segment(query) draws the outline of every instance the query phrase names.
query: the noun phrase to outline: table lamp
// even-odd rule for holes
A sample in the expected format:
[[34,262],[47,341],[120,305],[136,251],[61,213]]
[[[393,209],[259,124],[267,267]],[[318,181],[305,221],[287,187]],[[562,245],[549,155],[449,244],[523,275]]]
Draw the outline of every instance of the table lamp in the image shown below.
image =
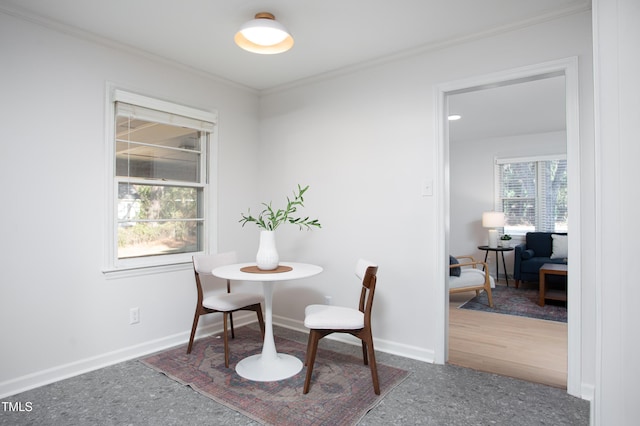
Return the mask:
[[505,216],[503,212],[498,212],[492,211],[490,212],[484,212],[482,216],[482,226],[485,228],[489,228],[488,235],[488,246],[492,248],[498,248],[498,232],[496,228],[503,227],[505,223]]

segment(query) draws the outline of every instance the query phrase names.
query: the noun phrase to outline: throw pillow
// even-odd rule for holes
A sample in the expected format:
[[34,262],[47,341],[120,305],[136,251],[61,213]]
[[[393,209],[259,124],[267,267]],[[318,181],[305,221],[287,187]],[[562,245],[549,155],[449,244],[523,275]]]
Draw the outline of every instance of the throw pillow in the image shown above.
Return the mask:
[[[461,274],[461,268],[459,267],[453,267],[455,268],[450,268],[449,271],[450,276],[455,276],[459,277]],[[450,255],[450,265],[460,264],[459,263],[459,261],[454,257]]]
[[552,259],[561,259],[568,258],[568,235],[562,235],[552,234],[552,253],[550,257]]
[[527,260],[532,258],[536,255],[535,254],[534,250],[530,249],[529,249],[522,251],[521,257],[523,260]]

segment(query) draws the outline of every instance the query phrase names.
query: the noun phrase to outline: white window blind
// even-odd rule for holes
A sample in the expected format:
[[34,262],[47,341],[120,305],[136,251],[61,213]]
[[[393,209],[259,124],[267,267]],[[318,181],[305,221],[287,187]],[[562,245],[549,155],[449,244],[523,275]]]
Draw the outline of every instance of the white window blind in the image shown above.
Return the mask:
[[546,157],[537,157],[502,159],[497,159],[495,167],[496,195],[495,210],[505,212],[505,222],[504,233],[509,234],[521,235],[531,231],[558,232],[566,232],[568,216],[567,205],[567,179],[566,156],[548,156]]
[[189,117],[134,105],[121,102],[116,102],[116,115],[129,117],[135,119],[187,128],[210,132],[214,130],[214,123]]

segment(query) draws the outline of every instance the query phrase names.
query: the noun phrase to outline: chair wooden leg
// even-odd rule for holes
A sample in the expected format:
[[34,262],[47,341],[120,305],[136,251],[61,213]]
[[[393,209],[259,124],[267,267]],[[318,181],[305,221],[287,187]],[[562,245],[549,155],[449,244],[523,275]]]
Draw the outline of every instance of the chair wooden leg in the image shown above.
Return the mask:
[[233,321],[233,316],[231,311],[229,314],[230,321],[231,333],[231,334],[232,339],[236,338],[235,337]]
[[380,388],[376,362],[372,336],[369,334],[368,339],[370,340],[366,344],[368,350],[369,356],[369,363],[372,376],[374,391],[376,395],[380,395]]
[[492,309],[494,306],[492,297],[492,293],[491,288],[488,288],[486,291],[488,299],[489,305]]
[[310,331],[308,339],[307,348],[306,350],[304,362],[304,366],[307,366],[309,361],[309,359],[312,347],[312,336],[311,331]]
[[223,314],[223,337],[224,347],[225,363],[225,367],[228,368],[229,366],[229,352],[228,341],[227,322],[228,318],[226,317],[229,315],[226,311]]
[[516,289],[519,288],[519,284],[520,280],[518,279],[516,279],[515,284]]
[[264,339],[265,333],[265,326],[262,311],[261,306],[262,305],[258,304],[256,310],[256,312],[263,339]]
[[318,343],[321,337],[319,332],[311,329],[309,337],[308,350],[306,359],[307,365],[307,369],[305,381],[303,390],[303,394],[307,394],[309,390],[311,378],[317,350]]
[[364,340],[362,340],[361,345],[362,343],[362,348],[364,365],[368,365],[368,361],[367,348],[366,344]]
[[194,319],[190,336],[190,338],[187,350],[187,354],[191,354],[194,339],[198,323],[200,315],[200,314],[197,309],[194,316]]

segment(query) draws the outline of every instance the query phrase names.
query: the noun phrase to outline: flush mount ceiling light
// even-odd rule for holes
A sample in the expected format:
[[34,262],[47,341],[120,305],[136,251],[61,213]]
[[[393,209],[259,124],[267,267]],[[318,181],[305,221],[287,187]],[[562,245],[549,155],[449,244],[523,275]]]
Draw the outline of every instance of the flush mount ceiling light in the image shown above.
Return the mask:
[[449,121],[456,121],[461,119],[462,118],[461,115],[455,114],[451,115],[449,115],[448,118]]
[[243,49],[253,53],[266,54],[275,54],[285,52],[293,46],[294,40],[283,25],[276,21],[273,14],[266,12],[262,12],[256,14],[254,19],[244,24],[236,34],[234,38],[236,44]]

